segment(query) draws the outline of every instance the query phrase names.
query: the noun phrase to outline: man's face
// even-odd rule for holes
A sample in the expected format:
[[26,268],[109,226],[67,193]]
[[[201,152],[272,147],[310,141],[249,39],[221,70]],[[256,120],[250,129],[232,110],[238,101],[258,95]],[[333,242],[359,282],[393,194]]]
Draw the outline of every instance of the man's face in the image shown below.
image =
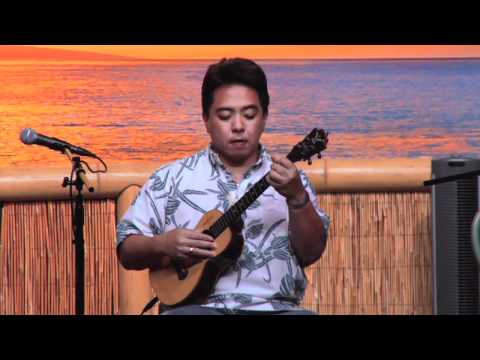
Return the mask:
[[226,85],[216,89],[214,93],[214,100],[207,118],[204,118],[206,128],[211,138],[211,142],[215,149],[220,155],[223,161],[228,165],[235,165],[239,166],[254,163],[257,158],[257,154],[260,137],[264,129],[267,116],[264,115],[259,101],[257,92],[253,89],[242,85]]

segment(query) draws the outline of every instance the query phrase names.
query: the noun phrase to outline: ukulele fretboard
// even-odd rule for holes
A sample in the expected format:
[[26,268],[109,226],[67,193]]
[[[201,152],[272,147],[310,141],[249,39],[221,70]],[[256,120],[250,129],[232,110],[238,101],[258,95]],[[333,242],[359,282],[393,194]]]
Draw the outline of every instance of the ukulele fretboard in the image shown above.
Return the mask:
[[270,185],[267,181],[265,175],[262,179],[258,181],[255,185],[251,187],[249,191],[223,214],[207,231],[215,238],[219,236],[225,229],[229,227],[236,222],[241,215]]

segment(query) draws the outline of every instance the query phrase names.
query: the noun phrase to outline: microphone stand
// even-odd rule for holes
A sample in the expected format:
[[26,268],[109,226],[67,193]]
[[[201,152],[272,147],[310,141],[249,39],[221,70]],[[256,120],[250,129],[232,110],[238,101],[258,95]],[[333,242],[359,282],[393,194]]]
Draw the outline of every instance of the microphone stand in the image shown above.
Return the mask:
[[72,163],[72,174],[75,173],[75,180],[65,177],[62,184],[62,187],[75,186],[78,192],[74,200],[75,208],[73,216],[74,231],[75,257],[76,270],[75,289],[75,311],[76,315],[82,315],[85,313],[84,308],[85,298],[84,294],[85,272],[85,252],[84,229],[84,198],[82,194],[83,186],[86,185],[89,192],[93,192],[94,188],[90,186],[88,180],[85,175],[85,171],[82,166],[80,158],[79,156],[73,157],[71,153],[68,149],[64,149],[64,152]]

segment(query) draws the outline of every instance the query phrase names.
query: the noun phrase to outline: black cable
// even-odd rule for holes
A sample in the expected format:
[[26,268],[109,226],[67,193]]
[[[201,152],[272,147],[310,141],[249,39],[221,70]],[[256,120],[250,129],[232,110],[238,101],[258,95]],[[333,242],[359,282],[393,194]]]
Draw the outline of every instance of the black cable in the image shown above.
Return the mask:
[[95,159],[99,160],[101,162],[105,169],[103,170],[95,170],[91,169],[89,165],[86,161],[82,160],[80,162],[86,165],[86,166],[91,173],[106,173],[108,170],[108,168],[106,164],[100,157],[96,156]]
[[132,184],[127,185],[118,192],[117,198],[121,196],[123,192],[127,190],[129,188],[133,186],[137,186],[140,190],[142,187],[142,185],[134,183]]
[[142,315],[146,312],[150,310],[159,300],[159,298],[155,296],[155,297],[146,304],[140,315]]

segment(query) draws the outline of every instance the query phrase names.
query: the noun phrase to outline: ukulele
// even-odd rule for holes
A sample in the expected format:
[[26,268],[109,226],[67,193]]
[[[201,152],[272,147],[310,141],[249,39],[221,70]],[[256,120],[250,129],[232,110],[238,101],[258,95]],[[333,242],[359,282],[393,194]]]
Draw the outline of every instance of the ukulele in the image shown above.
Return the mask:
[[[234,229],[243,212],[271,185],[267,182],[266,175],[257,182],[248,192],[224,213],[218,210],[212,210],[203,215],[195,228],[213,237],[217,245],[214,257],[206,259],[199,260],[192,264],[188,264],[172,260],[170,265],[164,268],[156,270],[150,270],[149,275],[151,284],[156,296],[155,300],[172,307],[189,304],[199,304],[204,302],[214,289],[215,284],[222,273],[235,263],[242,253],[244,242],[240,232]],[[302,141],[295,145],[287,156],[291,162],[306,161],[311,165],[311,157],[316,153],[321,159],[321,152],[325,149],[328,142],[328,132],[315,128]]]

